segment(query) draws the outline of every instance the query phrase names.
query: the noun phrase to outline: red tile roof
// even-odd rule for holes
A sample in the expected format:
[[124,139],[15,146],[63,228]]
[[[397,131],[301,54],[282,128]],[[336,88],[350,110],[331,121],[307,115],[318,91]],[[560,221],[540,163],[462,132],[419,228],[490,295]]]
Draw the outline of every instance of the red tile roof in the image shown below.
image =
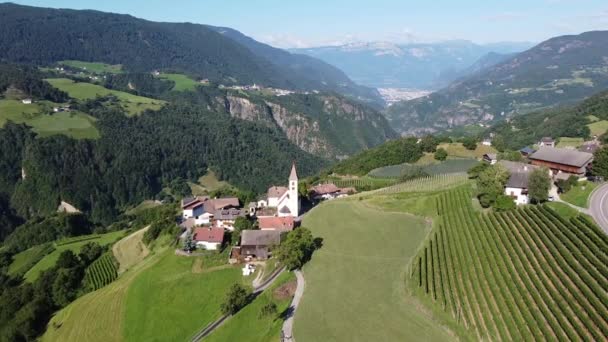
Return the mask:
[[224,236],[224,228],[196,228],[194,232],[194,237],[192,238],[196,241],[211,242],[222,243]]
[[293,217],[260,217],[258,220],[260,230],[261,229],[272,229],[286,231],[290,231],[294,229],[295,222]]
[[312,192],[317,195],[321,195],[335,193],[340,191],[340,187],[339,189],[335,184],[331,183],[326,183],[328,184],[323,184],[315,186],[312,188]]
[[274,186],[270,188],[269,187],[267,194],[268,198],[280,198],[284,193],[288,191],[287,187],[279,186]]

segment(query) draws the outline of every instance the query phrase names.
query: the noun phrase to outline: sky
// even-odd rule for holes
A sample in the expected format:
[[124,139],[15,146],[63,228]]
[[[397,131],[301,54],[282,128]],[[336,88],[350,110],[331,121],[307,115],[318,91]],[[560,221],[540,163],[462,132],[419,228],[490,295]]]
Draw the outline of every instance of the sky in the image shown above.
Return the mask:
[[465,39],[480,43],[511,41],[539,42],[558,35],[575,34],[592,30],[608,30],[608,1],[602,0],[399,0],[234,0],[175,0],[171,1],[151,0],[30,0],[13,2],[26,5],[58,8],[89,9],[128,14],[149,20],[172,22],[188,22],[230,27],[238,30],[260,41],[282,48],[309,47],[371,41],[386,41],[395,43],[428,42],[456,39]]

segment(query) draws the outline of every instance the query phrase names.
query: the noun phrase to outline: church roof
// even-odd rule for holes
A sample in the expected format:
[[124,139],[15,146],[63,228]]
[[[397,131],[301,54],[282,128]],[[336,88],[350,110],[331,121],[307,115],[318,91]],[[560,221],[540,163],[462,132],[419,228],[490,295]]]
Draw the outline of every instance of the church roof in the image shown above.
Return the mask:
[[290,182],[292,180],[298,180],[298,176],[297,175],[295,163],[293,163],[292,166],[289,178]]
[[288,191],[287,187],[277,186],[273,186],[268,189],[267,196],[269,198],[277,198],[281,197],[284,193]]
[[291,214],[291,212],[289,208],[287,206],[283,206],[280,210],[280,213],[285,214]]

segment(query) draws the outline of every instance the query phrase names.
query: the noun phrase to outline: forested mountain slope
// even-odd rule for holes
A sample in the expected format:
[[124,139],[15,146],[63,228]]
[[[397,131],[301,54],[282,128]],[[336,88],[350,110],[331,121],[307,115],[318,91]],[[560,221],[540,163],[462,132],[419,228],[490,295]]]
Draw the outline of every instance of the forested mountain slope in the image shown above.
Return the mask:
[[457,81],[446,88],[419,99],[397,103],[389,108],[387,116],[396,130],[405,133],[444,130],[451,127],[476,123],[493,123],[509,117],[546,107],[577,102],[608,87],[608,31],[593,31],[574,36],[565,36],[553,38],[468,78]]
[[[229,33],[218,33],[216,28],[190,23],[164,23],[142,20],[131,16],[92,11],[38,8],[5,3],[0,6],[0,61],[5,61],[43,65],[63,60],[78,60],[122,65],[129,72],[149,72],[157,69],[183,72],[199,78],[226,84],[258,84],[280,88],[293,89],[334,91],[369,101],[381,101],[376,91],[357,86],[338,70],[320,61],[296,55],[258,43],[233,30]],[[324,78],[316,77],[325,74]]]

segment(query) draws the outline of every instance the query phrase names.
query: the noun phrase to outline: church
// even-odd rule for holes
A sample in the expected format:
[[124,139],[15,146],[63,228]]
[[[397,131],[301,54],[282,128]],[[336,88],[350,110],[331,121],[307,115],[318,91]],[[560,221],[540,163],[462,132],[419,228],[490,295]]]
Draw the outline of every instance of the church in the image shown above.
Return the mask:
[[[299,217],[300,205],[298,190],[298,178],[295,163],[292,166],[287,187],[283,186],[273,186],[269,188],[265,196],[257,200],[257,206],[259,213],[257,216],[271,216],[270,213],[280,217]],[[271,211],[267,209],[275,209]]]

